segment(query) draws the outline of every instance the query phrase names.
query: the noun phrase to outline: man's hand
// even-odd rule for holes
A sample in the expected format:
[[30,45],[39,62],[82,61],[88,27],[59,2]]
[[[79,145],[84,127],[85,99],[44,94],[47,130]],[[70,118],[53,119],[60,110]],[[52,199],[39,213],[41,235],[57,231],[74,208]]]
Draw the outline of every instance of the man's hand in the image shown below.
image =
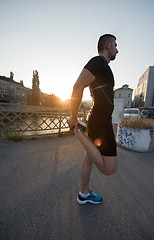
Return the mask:
[[71,130],[75,127],[75,131],[78,131],[78,122],[77,118],[71,118],[68,120],[68,124]]

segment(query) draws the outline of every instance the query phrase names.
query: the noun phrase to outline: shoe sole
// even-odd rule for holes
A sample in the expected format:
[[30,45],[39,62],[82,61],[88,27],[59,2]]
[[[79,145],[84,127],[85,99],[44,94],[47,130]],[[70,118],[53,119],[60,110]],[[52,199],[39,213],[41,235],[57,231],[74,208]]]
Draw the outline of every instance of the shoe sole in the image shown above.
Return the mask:
[[77,202],[82,205],[83,205],[89,202],[89,203],[96,204],[101,204],[103,200],[99,202],[95,202],[91,200],[82,200],[84,201],[79,200],[78,196],[77,198]]

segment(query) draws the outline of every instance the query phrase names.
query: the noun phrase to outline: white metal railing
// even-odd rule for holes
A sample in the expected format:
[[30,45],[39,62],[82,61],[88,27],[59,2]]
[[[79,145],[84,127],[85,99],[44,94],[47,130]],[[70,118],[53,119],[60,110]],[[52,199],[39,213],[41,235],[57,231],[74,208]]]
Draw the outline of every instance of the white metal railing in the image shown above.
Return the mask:
[[[67,121],[70,116],[70,112],[65,112],[65,113],[61,111],[57,113],[47,112],[29,112],[9,111],[1,111],[0,114],[0,130],[1,134],[6,128],[8,132],[21,132],[25,134],[25,135],[46,134],[51,134],[56,133],[61,134],[61,132],[69,131],[69,127],[67,123]],[[83,120],[84,119],[86,118],[85,113],[80,113],[79,118]]]

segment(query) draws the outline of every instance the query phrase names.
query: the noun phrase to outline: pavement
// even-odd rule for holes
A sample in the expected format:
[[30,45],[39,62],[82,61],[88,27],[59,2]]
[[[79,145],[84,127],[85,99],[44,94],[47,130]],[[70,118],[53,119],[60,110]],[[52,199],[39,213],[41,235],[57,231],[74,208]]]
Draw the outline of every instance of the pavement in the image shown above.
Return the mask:
[[28,139],[18,142],[7,140],[0,140],[0,237],[1,240],[67,240],[124,240],[150,240],[154,239],[154,230],[153,226],[154,214],[153,208],[154,192],[154,179],[153,175],[154,165],[154,152],[142,153],[128,151],[118,147],[118,154],[119,164],[117,173],[111,176],[103,176],[94,165],[91,178],[91,189],[104,197],[104,202],[99,205],[86,204],[82,206],[78,204],[76,200],[77,194],[80,189],[80,167],[81,161],[84,155],[84,150],[81,145],[75,137],[71,136],[59,137],[55,136],[48,138]]

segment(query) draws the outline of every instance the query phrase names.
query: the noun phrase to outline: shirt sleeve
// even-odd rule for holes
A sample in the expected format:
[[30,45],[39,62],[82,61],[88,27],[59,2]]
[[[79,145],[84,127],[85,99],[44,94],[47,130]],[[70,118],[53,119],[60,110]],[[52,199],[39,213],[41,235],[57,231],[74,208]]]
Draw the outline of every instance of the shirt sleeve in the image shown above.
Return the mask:
[[103,73],[105,69],[106,63],[105,59],[104,59],[99,56],[95,57],[94,57],[83,67],[92,73],[95,77],[99,77],[102,73],[103,75]]

